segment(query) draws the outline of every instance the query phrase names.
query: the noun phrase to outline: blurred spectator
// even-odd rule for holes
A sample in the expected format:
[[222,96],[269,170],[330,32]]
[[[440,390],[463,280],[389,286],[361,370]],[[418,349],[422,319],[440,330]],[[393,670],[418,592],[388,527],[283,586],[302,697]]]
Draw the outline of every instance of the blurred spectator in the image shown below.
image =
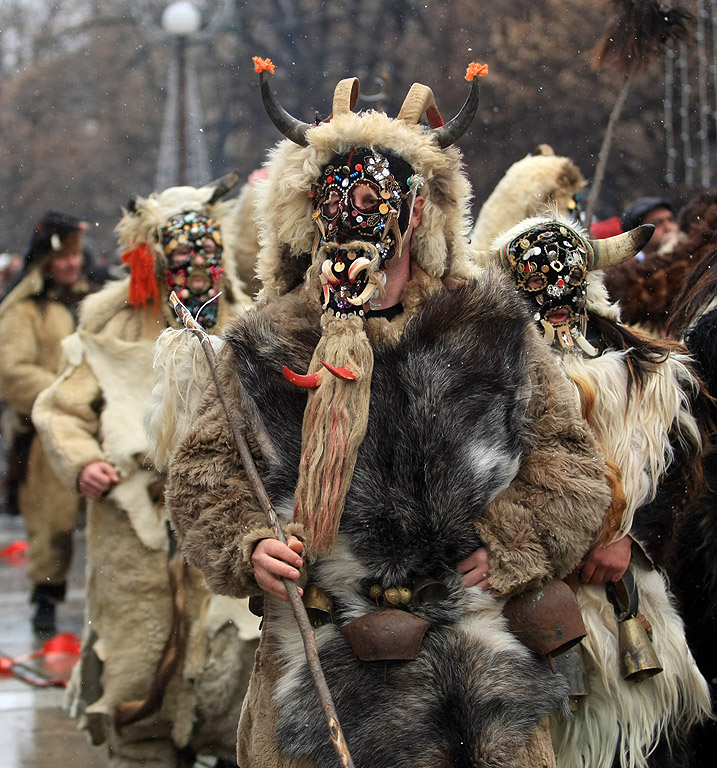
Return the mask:
[[600,221],[595,221],[590,227],[590,236],[594,239],[604,239],[619,234],[623,232],[619,215],[611,217]]
[[18,282],[0,304],[0,395],[10,407],[11,423],[9,427],[6,484],[8,504],[16,503],[25,520],[29,548],[28,575],[32,585],[31,601],[36,605],[32,623],[36,631],[52,631],[55,625],[55,604],[64,599],[72,551],[72,537],[77,517],[78,495],[64,488],[50,467],[40,441],[36,436],[29,418],[36,396],[54,380],[61,353],[61,340],[75,330],[77,304],[95,287],[86,277],[83,270],[82,238],[87,224],[72,216],[51,211],[45,215],[34,230]]
[[23,260],[20,254],[5,252],[0,254],[0,301],[5,296],[10,286],[14,281],[17,275],[22,268],[23,264]]
[[622,320],[625,324],[636,327],[655,337],[664,336],[664,327],[666,320],[666,310],[674,295],[664,280],[657,283],[653,276],[672,262],[671,250],[679,240],[679,228],[675,219],[674,206],[668,201],[659,197],[643,197],[632,202],[625,210],[619,220],[624,232],[643,224],[652,224],[655,228],[652,238],[634,258],[605,271],[605,284],[611,300],[619,302]]
[[663,245],[670,234],[678,231],[674,207],[669,201],[658,197],[642,197],[630,203],[621,216],[621,222],[622,230],[626,232],[642,224],[651,224],[656,227],[653,235],[641,252],[634,257],[638,261],[642,261],[648,256],[657,252]]

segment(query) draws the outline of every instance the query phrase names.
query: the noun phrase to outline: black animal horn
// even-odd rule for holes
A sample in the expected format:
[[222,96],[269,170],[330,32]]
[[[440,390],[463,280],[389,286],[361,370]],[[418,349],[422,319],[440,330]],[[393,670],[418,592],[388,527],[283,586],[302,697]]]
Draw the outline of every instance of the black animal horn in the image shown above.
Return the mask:
[[239,175],[235,170],[221,177],[207,186],[214,186],[214,190],[207,202],[209,206],[213,205],[231,191],[239,183]]
[[467,99],[460,111],[454,118],[444,125],[433,130],[433,135],[441,148],[445,148],[455,143],[469,128],[473,120],[477,110],[479,102],[479,94],[478,79],[474,78],[471,82],[471,89]]
[[266,112],[274,124],[284,136],[301,146],[309,145],[304,134],[312,125],[300,121],[290,115],[279,103],[269,85],[267,72],[263,71],[259,74],[262,99]]

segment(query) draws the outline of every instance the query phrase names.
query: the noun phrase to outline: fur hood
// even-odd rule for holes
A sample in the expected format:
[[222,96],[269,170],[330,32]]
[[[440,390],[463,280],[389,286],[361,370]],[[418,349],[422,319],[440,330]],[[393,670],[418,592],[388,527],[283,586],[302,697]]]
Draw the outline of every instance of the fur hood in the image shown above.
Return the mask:
[[555,209],[562,214],[568,215],[574,196],[585,186],[586,181],[579,169],[571,159],[556,155],[549,145],[541,144],[534,151],[511,166],[481,208],[471,235],[472,247],[478,250],[486,250],[490,248],[495,238],[524,218]]
[[289,140],[282,141],[270,152],[268,164],[269,179],[258,183],[257,219],[261,246],[257,270],[264,287],[262,297],[268,299],[284,294],[300,283],[309,266],[315,230],[311,215],[312,205],[309,195],[311,187],[331,158],[358,145],[391,152],[406,161],[425,180],[418,192],[426,198],[421,225],[413,233],[411,245],[412,259],[430,275],[440,277],[449,275],[463,277],[471,273],[468,244],[470,187],[464,172],[461,154],[455,146],[442,150],[431,136],[430,129],[373,111],[358,114],[351,112],[337,115],[329,122],[313,127],[306,132],[307,147],[301,147]]

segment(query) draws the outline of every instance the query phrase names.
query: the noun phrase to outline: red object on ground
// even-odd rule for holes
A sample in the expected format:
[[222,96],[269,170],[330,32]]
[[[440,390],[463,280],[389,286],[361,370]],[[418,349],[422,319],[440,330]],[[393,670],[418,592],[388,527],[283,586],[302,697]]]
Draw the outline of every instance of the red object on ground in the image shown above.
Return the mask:
[[[69,632],[63,632],[44,642],[41,649],[14,659],[6,656],[0,656],[0,677],[12,676],[31,685],[42,687],[62,687],[67,685],[66,677],[74,664],[79,657],[81,644],[78,636]],[[45,659],[45,665],[48,672],[63,675],[50,677],[26,664],[26,662],[43,657]]]
[[8,545],[0,550],[0,558],[14,565],[24,565],[27,561],[27,551],[28,545],[26,541],[21,540],[17,540]]

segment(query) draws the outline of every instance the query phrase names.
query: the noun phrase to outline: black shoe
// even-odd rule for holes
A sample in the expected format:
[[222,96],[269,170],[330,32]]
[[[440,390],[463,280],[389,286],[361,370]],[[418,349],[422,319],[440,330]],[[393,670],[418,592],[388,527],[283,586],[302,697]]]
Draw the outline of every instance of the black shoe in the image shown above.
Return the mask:
[[56,628],[55,611],[55,603],[43,595],[37,595],[34,601],[36,605],[36,610],[32,620],[33,630],[37,633],[53,632]]

